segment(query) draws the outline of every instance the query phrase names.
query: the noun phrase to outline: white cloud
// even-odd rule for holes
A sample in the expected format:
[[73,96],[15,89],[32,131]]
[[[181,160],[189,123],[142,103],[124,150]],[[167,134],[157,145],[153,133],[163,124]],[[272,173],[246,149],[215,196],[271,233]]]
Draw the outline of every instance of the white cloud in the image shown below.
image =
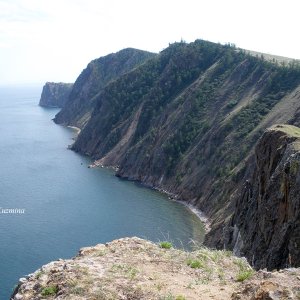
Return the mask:
[[30,0],[0,0],[0,82],[43,81],[49,80],[66,81],[74,81],[81,70],[92,59],[129,46],[154,51],[158,51],[167,46],[169,42],[173,42],[182,38],[189,41],[201,38],[218,42],[233,42],[240,47],[282,55],[300,58],[300,46],[298,40],[298,15],[299,7],[298,0],[274,1],[218,0],[175,0],[171,1],[155,0],[149,1],[131,0]]

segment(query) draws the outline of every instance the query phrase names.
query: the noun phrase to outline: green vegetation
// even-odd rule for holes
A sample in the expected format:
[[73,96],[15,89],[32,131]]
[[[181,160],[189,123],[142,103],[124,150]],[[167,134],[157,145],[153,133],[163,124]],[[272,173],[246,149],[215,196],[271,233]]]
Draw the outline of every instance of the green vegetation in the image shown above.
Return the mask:
[[50,296],[55,295],[58,291],[58,287],[56,286],[47,286],[49,287],[44,287],[41,292],[41,295],[44,296]]
[[168,295],[163,296],[158,299],[160,300],[174,300],[174,296],[173,295],[169,293]]
[[182,295],[175,296],[170,293],[166,295],[159,298],[159,300],[186,300],[186,297]]
[[172,243],[167,241],[162,241],[164,242],[160,242],[159,245],[161,248],[165,249],[169,249],[173,247]]
[[238,100],[232,100],[229,102],[228,103],[226,106],[229,110],[230,109],[236,106],[238,102]]
[[187,261],[187,265],[194,269],[203,268],[204,266],[203,262],[202,262],[199,260],[196,259],[192,260],[194,259],[190,259]]
[[238,282],[242,282],[247,279],[248,279],[253,276],[254,272],[253,270],[242,270],[244,271],[240,271],[237,275],[236,279]]
[[[155,179],[162,178],[162,184],[167,182],[172,187],[187,189],[190,198],[214,199],[215,204],[208,200],[209,205],[216,211],[225,207],[224,202],[230,200],[230,191],[243,176],[245,170],[245,161],[265,128],[259,126],[271,113],[276,112],[276,105],[287,95],[300,84],[300,65],[297,61],[286,64],[268,61],[263,57],[256,57],[238,49],[233,44],[223,45],[198,40],[189,44],[182,42],[172,44],[167,48],[138,67],[108,83],[101,91],[93,96],[93,106],[92,117],[81,133],[74,146],[75,150],[88,153],[96,159],[104,156],[118,144],[128,132],[132,134],[115,157],[120,167],[120,175],[141,179],[149,175]],[[204,189],[207,195],[201,195]]]
[[121,273],[131,280],[135,279],[139,272],[136,268],[132,268],[131,266],[126,265],[114,264],[111,269],[111,272],[114,273]]
[[97,105],[97,99],[102,90],[111,82],[140,65],[149,59],[155,57],[156,54],[136,49],[128,48],[115,53],[110,54],[91,61],[78,77],[74,85],[68,101],[68,106],[63,108],[55,117],[55,123],[74,124],[79,127],[83,126],[88,118],[87,115],[93,111]]
[[300,138],[300,128],[296,127],[297,126],[288,125],[284,124],[286,125],[278,125],[273,127],[274,130],[278,130],[284,132],[289,135],[297,138]]
[[247,279],[248,279],[253,276],[255,272],[254,271],[248,264],[247,262],[241,259],[235,259],[234,262],[238,267],[239,268],[238,275],[237,273],[236,279],[238,282],[242,282]]
[[[258,79],[269,73],[268,77],[260,97],[242,109],[225,123],[219,134],[214,136],[213,147],[217,148],[217,161],[226,161],[226,164],[214,163],[213,173],[220,177],[226,177],[232,174],[232,170],[245,156],[256,140],[256,137],[243,144],[242,149],[233,150],[235,144],[245,139],[248,134],[252,132],[263,118],[286,93],[300,83],[300,65],[278,66],[265,60],[251,56],[241,51],[237,52],[234,46],[228,45],[223,46],[203,41],[197,41],[189,45],[183,42],[172,44],[158,56],[134,71],[108,86],[103,95],[113,108],[111,114],[104,117],[103,128],[101,128],[101,136],[107,136],[105,152],[112,148],[120,139],[122,135],[114,130],[121,121],[130,117],[143,101],[143,107],[132,144],[143,142],[148,143],[155,141],[156,124],[165,111],[180,109],[182,117],[177,119],[173,127],[172,134],[167,137],[162,145],[165,156],[165,166],[168,176],[177,176],[177,182],[181,182],[175,171],[176,167],[195,143],[202,139],[213,126],[212,117],[217,108],[222,119],[222,112],[219,108],[223,100],[218,93],[230,75],[235,77],[235,70],[239,64],[245,63],[237,85],[230,92],[231,97],[224,107],[224,112],[237,107],[247,88],[248,81]],[[187,96],[179,95],[183,90],[208,70],[215,61],[220,61],[203,79],[201,83],[193,88]],[[224,142],[228,135],[232,136],[229,143]]]
[[39,270],[36,274],[36,278],[38,279],[42,276],[44,272],[41,270]]

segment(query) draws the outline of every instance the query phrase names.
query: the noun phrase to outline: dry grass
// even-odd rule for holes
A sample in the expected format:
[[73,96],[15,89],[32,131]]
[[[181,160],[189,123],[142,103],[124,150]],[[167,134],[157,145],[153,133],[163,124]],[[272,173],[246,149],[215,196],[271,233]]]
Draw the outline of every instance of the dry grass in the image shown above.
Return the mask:
[[[138,238],[126,238],[103,245],[87,248],[83,248],[78,256],[71,260],[53,262],[45,266],[31,276],[27,280],[19,289],[19,295],[23,296],[22,300],[37,299],[54,299],[59,296],[59,299],[70,299],[74,300],[93,299],[111,300],[116,299],[129,299],[133,300],[144,299],[180,300],[191,299],[217,299],[221,300],[230,299],[232,294],[242,285],[241,281],[249,282],[251,275],[256,276],[251,268],[245,260],[233,256],[231,252],[199,248],[192,252],[187,252],[173,248],[169,249],[162,248],[155,244]],[[47,295],[44,294],[47,287],[55,287]]]
[[281,125],[276,125],[272,126],[270,130],[276,130],[281,131],[291,136],[298,138],[300,138],[300,128],[296,127],[296,126],[284,124],[279,124]]

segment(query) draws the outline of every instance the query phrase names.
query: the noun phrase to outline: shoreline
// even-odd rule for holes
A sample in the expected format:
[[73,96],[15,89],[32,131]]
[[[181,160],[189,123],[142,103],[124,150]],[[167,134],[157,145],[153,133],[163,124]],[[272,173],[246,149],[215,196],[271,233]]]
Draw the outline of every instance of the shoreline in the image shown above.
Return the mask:
[[[174,201],[181,204],[190,210],[193,214],[197,216],[202,223],[203,223],[205,231],[205,236],[211,229],[211,223],[205,213],[187,201],[178,199],[178,195],[163,189],[163,188],[158,187],[144,183],[140,181],[124,177],[117,175],[117,171],[119,170],[119,166],[106,166],[101,163],[101,158],[100,160],[96,160],[90,164],[89,163],[88,168],[104,168],[109,169],[115,171],[114,176],[118,177],[124,180],[133,181],[138,183],[147,188],[149,188],[159,192],[167,196],[169,200]],[[76,140],[77,136],[80,134],[81,130],[80,128],[73,126],[67,126],[67,127],[72,129],[75,131],[75,135],[73,139]]]
[[81,130],[81,129],[75,126],[67,126],[67,128],[69,128],[73,130],[74,132],[75,130],[75,135],[74,139],[78,137],[77,136],[80,134]]
[[193,214],[197,216],[203,224],[205,229],[205,234],[207,234],[211,229],[211,224],[208,217],[206,216],[204,212],[199,209],[187,201],[185,200],[180,200],[178,199],[178,195],[170,192],[161,188],[148,186],[141,183],[142,184],[146,187],[150,187],[150,188],[160,192],[161,193],[167,196],[171,200],[181,204],[190,210]]
[[69,145],[68,144],[68,149],[71,149],[73,145],[76,141],[77,138],[81,131],[81,129],[75,126],[65,126],[68,128],[72,130],[74,134],[75,135],[71,138],[73,141],[73,143]]
[[144,187],[157,191],[167,196],[169,200],[174,201],[181,204],[191,211],[194,215],[196,215],[203,224],[205,229],[205,236],[211,229],[211,223],[205,213],[187,201],[178,199],[178,195],[163,189],[163,188],[158,187],[141,182],[141,181],[128,178],[117,175],[116,171],[117,172],[119,168],[118,166],[105,166],[102,164],[97,163],[97,161],[94,161],[93,163],[88,166],[88,168],[104,168],[112,170],[115,172],[115,176],[120,178],[123,180],[131,181],[136,182],[140,184]]
[[205,229],[205,234],[207,234],[211,229],[211,224],[208,217],[205,214],[205,213],[191,204],[186,202],[182,200],[175,200],[185,206],[193,213],[199,218],[204,225]]

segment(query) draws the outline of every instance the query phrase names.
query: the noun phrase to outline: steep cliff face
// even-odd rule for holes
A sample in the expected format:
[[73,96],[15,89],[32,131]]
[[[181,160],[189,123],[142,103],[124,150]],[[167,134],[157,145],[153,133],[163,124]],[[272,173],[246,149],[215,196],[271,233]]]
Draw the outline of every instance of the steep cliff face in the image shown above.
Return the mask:
[[145,51],[129,48],[116,52],[92,61],[88,65],[82,72],[75,83],[65,108],[62,109],[55,117],[54,121],[59,124],[70,125],[83,128],[89,120],[94,108],[96,95],[110,82],[115,80],[120,76],[140,65],[148,59],[155,56],[155,54]]
[[59,83],[47,82],[44,86],[42,91],[41,98],[39,104],[40,106],[49,107],[56,107],[63,108],[68,98],[72,88],[73,84],[69,83]]
[[259,141],[256,147],[254,156],[255,166],[253,171],[245,182],[237,199],[235,212],[231,221],[231,231],[229,235],[229,243],[237,254],[246,255],[256,268],[267,268],[271,269],[289,266],[300,266],[300,159],[300,128],[288,125],[276,125],[267,130]]
[[[231,195],[242,176],[244,165],[244,159],[248,156],[263,130],[276,121],[278,104],[295,100],[295,106],[299,108],[299,94],[295,92],[300,83],[300,71],[296,68],[283,68],[248,55],[233,48],[202,41],[197,41],[191,44],[177,43],[162,51],[158,56],[106,86],[95,98],[96,105],[89,121],[73,146],[74,150],[87,154],[97,160],[96,164],[115,165],[119,167],[117,175],[142,182],[175,193],[182,199],[190,201],[215,219],[224,219],[223,212],[227,208],[231,211]],[[285,114],[286,119],[292,118],[293,112]]]
[[[137,67],[112,80],[106,80],[104,85],[88,67],[79,77],[75,84],[67,106],[56,118],[56,122],[81,127],[82,130],[72,148],[76,151],[89,155],[95,160],[95,165],[117,166],[117,176],[140,181],[145,184],[176,194],[179,199],[188,201],[205,212],[212,222],[211,230],[206,239],[208,245],[219,247],[229,244],[226,239],[226,228],[231,219],[240,192],[248,176],[252,173],[254,166],[253,154],[255,145],[265,129],[276,123],[286,123],[295,124],[300,121],[300,69],[298,61],[285,66],[252,56],[241,50],[227,45],[226,46],[198,40],[193,43],[175,43]],[[100,88],[92,88],[100,84]]]

